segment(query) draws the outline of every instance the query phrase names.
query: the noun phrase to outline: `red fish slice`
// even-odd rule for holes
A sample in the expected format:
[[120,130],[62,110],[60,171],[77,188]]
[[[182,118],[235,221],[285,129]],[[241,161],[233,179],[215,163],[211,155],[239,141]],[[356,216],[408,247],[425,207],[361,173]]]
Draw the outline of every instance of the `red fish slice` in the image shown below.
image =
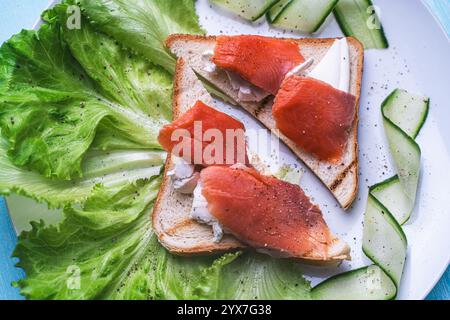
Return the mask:
[[[158,141],[167,152],[174,152],[176,156],[181,157],[190,163],[206,166],[211,165],[232,165],[238,163],[249,163],[246,152],[245,127],[241,122],[231,117],[208,106],[201,101],[197,101],[193,107],[175,121],[165,126],[161,129],[158,137]],[[215,140],[219,135],[221,140]],[[199,130],[196,132],[196,123]],[[213,134],[208,137],[208,132]]]
[[226,230],[242,241],[256,248],[274,252],[279,256],[325,261],[330,260],[341,260],[349,258],[349,247],[344,243],[333,236],[325,222],[319,208],[311,202],[300,187],[268,176],[263,176],[253,169],[249,168],[235,168],[211,166],[201,172],[202,193],[208,203],[208,209]]
[[240,36],[219,36],[216,40],[216,45],[212,59],[217,66],[234,72],[257,87],[261,88],[270,93],[275,95],[278,91],[287,73],[295,67],[304,62],[304,59],[300,52],[299,47],[295,42],[287,40],[251,35],[242,35]]
[[346,146],[355,116],[355,110],[356,98],[352,95],[337,89],[326,83],[316,79],[301,77],[294,75],[286,79],[283,83],[275,99],[272,111],[278,129],[286,136],[307,152],[312,154],[320,160],[335,162],[341,159]]

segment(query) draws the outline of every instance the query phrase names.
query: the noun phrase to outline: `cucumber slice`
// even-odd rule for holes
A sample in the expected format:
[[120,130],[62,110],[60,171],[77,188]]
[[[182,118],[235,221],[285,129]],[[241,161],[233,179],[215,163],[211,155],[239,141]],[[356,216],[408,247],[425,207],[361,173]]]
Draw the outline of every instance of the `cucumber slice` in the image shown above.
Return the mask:
[[328,16],[336,5],[339,0],[293,0],[287,4],[272,22],[275,27],[297,31],[305,33],[312,33],[318,30]]
[[398,288],[403,272],[407,249],[407,239],[399,223],[403,223],[408,220],[415,204],[419,176],[421,151],[414,139],[420,131],[427,117],[429,108],[429,99],[411,94],[404,90],[396,89],[383,102],[381,108],[386,135],[393,158],[398,171],[398,175],[389,179],[370,188],[369,196],[365,218],[363,236],[363,251],[372,261],[385,271]]
[[369,198],[365,215],[363,237],[363,250],[366,255],[383,270],[394,282],[397,287],[399,286],[404,264],[406,259],[407,245],[407,239],[401,227],[389,211],[376,198],[369,194]]
[[226,103],[230,104],[234,106],[239,106],[239,103],[232,98],[230,97],[226,94],[218,87],[214,84],[212,83],[206,78],[200,74],[200,73],[193,69],[194,72],[197,77],[201,82],[206,91],[213,97],[218,99]]
[[311,295],[314,300],[390,300],[394,298],[397,290],[395,285],[382,269],[375,265],[372,265],[338,275],[327,280],[312,289]]
[[210,2],[215,4],[220,7],[224,9],[234,13],[247,20],[254,21],[258,20],[261,17],[276,3],[279,1],[277,0],[222,0],[210,0]]
[[429,109],[429,98],[413,95],[404,90],[396,89],[385,100],[382,105],[382,111],[386,132],[391,150],[396,164],[399,175],[391,178],[370,188],[370,193],[388,209],[399,223],[402,225],[408,221],[413,210],[416,196],[420,166],[420,148],[414,140],[425,123]]
[[414,205],[406,195],[403,191],[403,189],[398,176],[394,176],[380,183],[375,185],[370,188],[370,193],[380,202],[385,206],[399,223],[401,225],[405,224],[409,219],[413,210]]
[[406,196],[408,197],[412,204],[414,204],[418,185],[420,170],[420,166],[421,150],[417,143],[398,127],[389,120],[385,118],[384,123],[387,138],[392,156],[396,166],[400,183]]
[[397,168],[399,180],[404,192],[409,199],[412,208],[415,202],[420,170],[420,162],[421,152],[420,148],[414,139],[420,131],[427,117],[429,108],[429,99],[411,94],[404,90],[396,89],[386,98],[381,107],[385,129],[391,152]]
[[341,29],[346,36],[352,36],[358,39],[363,44],[366,49],[373,48],[380,48],[378,49],[388,48],[389,45],[379,18],[374,8],[375,8],[370,0],[340,0],[334,9],[334,15]]
[[429,110],[429,98],[413,95],[402,89],[396,89],[387,97],[382,106],[382,112],[384,117],[388,119],[413,139],[415,139],[420,131],[426,120]]
[[293,1],[294,0],[280,0],[282,1],[278,1],[275,5],[273,5],[271,9],[267,11],[266,16],[269,23],[271,23],[276,20],[276,19],[279,15],[289,3]]

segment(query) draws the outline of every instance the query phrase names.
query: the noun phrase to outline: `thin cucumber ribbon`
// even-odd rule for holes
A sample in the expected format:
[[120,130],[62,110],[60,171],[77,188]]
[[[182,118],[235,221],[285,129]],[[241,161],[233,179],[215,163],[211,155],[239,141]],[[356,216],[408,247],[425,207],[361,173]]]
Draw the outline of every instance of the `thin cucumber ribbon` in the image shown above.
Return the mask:
[[379,12],[376,6],[374,6],[371,0],[339,0],[334,9],[334,15],[342,31],[346,36],[350,36],[356,38],[363,44],[365,49],[377,48],[382,49],[388,48],[389,44],[379,18]]
[[[327,280],[313,289],[313,297],[320,299],[346,298],[353,299],[392,299],[396,297],[404,267],[407,250],[407,239],[401,226],[407,222],[415,205],[418,184],[419,180],[421,150],[415,140],[427,118],[429,107],[429,99],[411,94],[401,89],[396,89],[386,98],[381,107],[386,135],[390,149],[398,174],[370,188],[364,221],[363,240],[363,252],[373,261],[374,265],[351,271],[337,276]],[[352,288],[340,296],[337,288]]]

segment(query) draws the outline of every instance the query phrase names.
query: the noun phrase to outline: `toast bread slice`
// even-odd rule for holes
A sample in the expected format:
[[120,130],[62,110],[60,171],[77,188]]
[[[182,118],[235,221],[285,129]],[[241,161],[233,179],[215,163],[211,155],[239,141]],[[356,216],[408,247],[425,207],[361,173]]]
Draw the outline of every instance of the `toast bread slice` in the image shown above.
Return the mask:
[[[154,208],[153,217],[154,228],[162,245],[175,254],[203,254],[227,251],[246,247],[232,236],[226,235],[219,244],[214,242],[212,228],[191,220],[189,216],[192,204],[192,196],[180,194],[173,189],[170,177],[164,175],[160,192]],[[194,70],[235,100],[238,101],[237,92],[232,87],[225,73],[220,71],[214,74],[207,73],[203,70],[205,62],[202,54],[206,51],[214,49],[216,37],[212,36],[207,37],[192,35],[172,35],[166,41],[166,45],[178,59],[174,82],[173,113],[175,119],[188,110],[198,99],[207,104],[212,104],[213,100],[196,75]],[[356,195],[358,187],[358,147],[357,142],[358,110],[342,162],[338,164],[323,163],[301,150],[291,141],[276,130],[275,123],[271,113],[272,100],[263,105],[256,103],[239,103],[241,107],[251,114],[276,135],[316,174],[334,195],[343,208],[349,208]],[[350,78],[351,84],[350,91],[356,98],[359,107],[360,90],[363,64],[363,46],[353,38],[348,38],[350,53]],[[299,43],[302,54],[306,59],[313,57],[315,61],[313,66],[318,63],[332,45],[335,39],[291,39]],[[348,247],[343,245],[341,240],[336,239],[335,246],[329,250],[334,253],[330,260],[338,261],[348,258]],[[166,172],[172,169],[173,165],[170,155],[166,162]]]

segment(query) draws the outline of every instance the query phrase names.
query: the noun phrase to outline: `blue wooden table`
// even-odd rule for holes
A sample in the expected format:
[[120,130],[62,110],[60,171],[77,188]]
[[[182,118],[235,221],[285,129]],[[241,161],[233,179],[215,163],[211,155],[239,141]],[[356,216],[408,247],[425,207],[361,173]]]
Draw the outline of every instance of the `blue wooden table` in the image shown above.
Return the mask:
[[[21,299],[18,290],[10,285],[13,282],[24,276],[22,271],[14,267],[15,261],[11,258],[11,254],[15,246],[16,240],[16,236],[9,217],[4,199],[0,198],[0,300],[5,299]],[[48,4],[49,0],[1,0],[0,7],[0,43],[6,40],[12,35],[18,32],[23,28],[29,28],[32,26],[39,14]],[[425,0],[436,16],[440,21],[446,31],[450,35],[450,0]],[[443,278],[429,296],[427,299],[450,300],[450,267]]]

